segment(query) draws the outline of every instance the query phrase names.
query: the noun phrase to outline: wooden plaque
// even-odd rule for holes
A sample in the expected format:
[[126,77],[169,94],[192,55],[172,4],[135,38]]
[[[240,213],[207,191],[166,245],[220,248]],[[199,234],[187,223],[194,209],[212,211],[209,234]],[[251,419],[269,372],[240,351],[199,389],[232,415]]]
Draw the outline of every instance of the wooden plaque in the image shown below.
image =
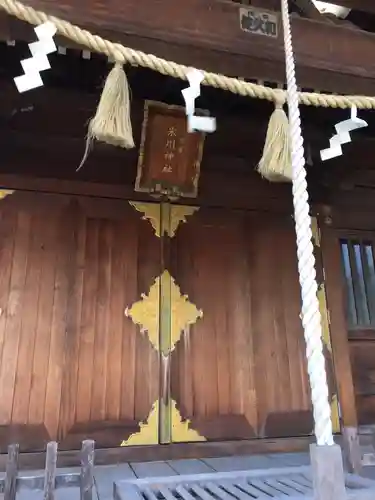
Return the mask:
[[266,36],[274,38],[278,38],[278,14],[274,12],[260,10],[252,7],[245,8],[244,6],[239,9],[240,17],[240,26],[243,31],[254,34]]
[[[135,190],[139,192],[145,192],[168,196],[171,200],[180,197],[197,197],[198,185],[205,134],[200,132],[188,133],[187,128],[187,121],[184,107],[172,106],[152,101],[145,101],[145,108]],[[201,110],[199,114],[207,114]]]

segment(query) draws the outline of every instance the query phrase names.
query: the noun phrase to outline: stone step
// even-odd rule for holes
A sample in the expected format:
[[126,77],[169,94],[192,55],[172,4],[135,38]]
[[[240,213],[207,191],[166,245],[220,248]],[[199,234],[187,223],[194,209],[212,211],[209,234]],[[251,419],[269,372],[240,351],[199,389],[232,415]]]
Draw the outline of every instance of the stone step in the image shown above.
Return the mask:
[[375,452],[364,452],[362,456],[362,466],[366,467],[367,466],[375,466]]

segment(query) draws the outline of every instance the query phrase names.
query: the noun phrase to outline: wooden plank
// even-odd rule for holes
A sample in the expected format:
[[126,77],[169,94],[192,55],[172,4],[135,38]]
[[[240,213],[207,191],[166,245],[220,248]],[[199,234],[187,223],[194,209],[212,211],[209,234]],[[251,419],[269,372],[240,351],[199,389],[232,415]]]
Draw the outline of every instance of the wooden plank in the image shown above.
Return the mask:
[[67,333],[66,326],[66,318],[68,302],[72,290],[71,274],[72,276],[72,238],[74,230],[70,223],[70,219],[63,209],[59,214],[56,222],[59,226],[57,237],[55,242],[56,248],[56,255],[53,294],[53,303],[50,334],[49,360],[45,404],[45,425],[51,437],[57,439],[61,422],[61,406],[62,388],[64,375]]
[[94,441],[90,440],[82,441],[81,458],[81,473],[80,496],[81,500],[92,500],[93,491],[94,483],[94,449],[95,445]]
[[19,444],[13,444],[8,446],[8,455],[7,459],[5,480],[4,489],[4,500],[16,500],[17,481],[18,471],[18,466]]
[[78,381],[77,386],[76,417],[76,421],[81,422],[89,422],[92,401],[94,357],[96,312],[96,295],[98,287],[98,277],[99,267],[98,254],[99,220],[92,218],[87,218],[86,227],[85,261],[84,270],[84,278],[82,298],[82,305],[80,325],[80,340]]
[[295,488],[280,481],[278,477],[277,479],[266,479],[265,482],[276,490],[287,496],[292,496],[297,494],[301,492],[300,491],[295,489]]
[[54,500],[55,496],[55,484],[56,474],[57,452],[57,442],[49,442],[47,445],[46,460],[45,473],[44,477],[43,500]]
[[325,225],[323,219],[319,219],[321,232],[321,244],[323,264],[325,271],[325,282],[327,299],[330,321],[330,328],[335,374],[341,411],[341,416],[344,427],[357,427],[357,415],[355,403],[355,398],[349,350],[343,292],[344,291],[342,274],[340,248],[338,240],[338,236],[334,229]]
[[286,476],[281,479],[279,479],[280,482],[285,485],[289,487],[295,492],[306,494],[311,494],[312,489],[296,481],[294,477],[290,477]]
[[244,491],[255,498],[269,498],[269,495],[260,491],[260,490],[256,488],[244,480],[243,480],[236,483],[240,487],[242,491]]
[[335,4],[341,6],[348,8],[370,13],[375,13],[375,5],[373,1],[371,0],[335,0]]
[[[205,488],[206,492],[207,490],[212,494],[212,498],[218,498],[222,500],[228,500],[231,498],[230,494],[226,491],[222,489],[216,484],[212,482],[205,482]],[[243,497],[245,496],[243,493]],[[243,500],[243,499],[244,498],[240,499]]]
[[[0,323],[0,353],[1,357],[0,374],[0,393],[2,400],[2,405],[5,405],[4,392],[2,391],[9,389],[4,385],[3,376],[4,378],[3,366],[4,352],[6,353],[8,338],[6,327],[8,318],[7,307],[11,283],[13,255],[15,247],[15,237],[17,222],[17,212],[8,209],[1,203],[1,209],[0,240],[1,244],[0,261],[0,302],[1,306]],[[7,417],[1,422],[7,423]]]
[[56,223],[56,215],[55,211],[50,210],[49,213],[45,213],[42,218],[44,224],[43,241],[42,245],[43,249],[43,255],[40,282],[38,308],[35,342],[33,357],[32,376],[32,382],[30,392],[30,400],[28,412],[28,420],[33,423],[38,422],[43,422],[45,413],[45,403],[49,363],[49,355],[51,338],[50,335],[53,311],[55,270],[58,250],[57,240],[58,234],[58,226]]
[[271,496],[272,497],[274,497],[279,494],[279,491],[277,490],[273,487],[269,485],[264,481],[259,479],[251,478],[252,479],[248,481],[250,485],[256,488],[262,492]]
[[3,349],[3,354],[0,372],[0,398],[1,402],[0,413],[0,424],[7,425],[11,420],[17,370],[17,361],[20,344],[20,338],[22,322],[23,291],[26,277],[31,223],[31,215],[18,210],[16,228],[10,289],[6,307],[7,311],[6,337]]
[[194,498],[186,488],[186,486],[184,485],[179,485],[176,487],[176,491],[180,496],[183,500],[194,500]]
[[112,333],[109,329],[109,312],[111,288],[111,269],[112,265],[111,254],[111,250],[114,244],[112,226],[112,221],[104,219],[99,221],[98,238],[98,280],[96,296],[96,308],[95,335],[93,359],[93,364],[95,371],[95,381],[92,386],[90,419],[94,421],[101,421],[106,419],[107,378],[108,368],[111,361],[108,358],[108,351],[110,343],[109,337]]
[[[30,392],[32,383],[34,356],[34,350],[35,346],[39,296],[39,286],[43,256],[43,246],[45,222],[39,214],[30,207],[31,219],[31,225],[25,282],[23,290],[23,305],[21,313],[22,322],[21,320],[20,341],[17,365],[17,372],[14,391],[12,417],[12,422],[28,422],[29,409],[30,403]],[[43,404],[40,400],[38,404]]]
[[[132,342],[134,345],[134,333],[130,340],[131,332],[124,332],[124,304],[126,304],[126,288],[131,285],[128,280],[128,286],[124,287],[125,279],[124,272],[128,258],[124,247],[126,244],[127,235],[123,228],[123,222],[115,222],[112,227],[113,236],[116,242],[111,249],[111,289],[109,309],[109,323],[110,341],[108,347],[108,358],[110,361],[108,364],[106,404],[106,413],[108,418],[116,420],[127,414],[121,411],[122,400],[128,402],[133,401],[132,393],[128,392],[123,394],[121,386],[122,380],[122,376],[127,377],[130,390],[134,391],[134,385],[132,389],[130,383],[134,376],[132,367],[135,362],[131,358],[134,351],[131,347]],[[126,350],[126,355],[129,355],[129,363],[126,364],[127,369],[123,371],[123,353],[122,349],[123,343],[129,342],[130,352]],[[131,226],[130,220],[127,227]],[[126,371],[126,375],[122,374]]]
[[65,349],[64,372],[62,387],[59,430],[61,441],[60,447],[65,445],[64,440],[75,423],[77,403],[77,383],[79,371],[79,354],[81,338],[81,320],[83,288],[85,267],[86,237],[86,225],[82,210],[76,200],[68,201],[68,207],[65,214],[72,229],[72,238],[70,252],[69,277],[69,282],[68,287],[70,291],[67,306],[66,327],[67,335]]

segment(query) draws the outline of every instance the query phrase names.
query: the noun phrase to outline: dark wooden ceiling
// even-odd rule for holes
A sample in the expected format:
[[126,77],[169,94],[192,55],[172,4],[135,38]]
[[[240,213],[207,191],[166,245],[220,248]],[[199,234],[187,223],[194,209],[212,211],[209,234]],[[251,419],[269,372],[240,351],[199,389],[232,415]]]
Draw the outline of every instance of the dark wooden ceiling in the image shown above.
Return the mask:
[[[283,45],[281,31],[277,38],[254,35],[241,30],[237,2],[226,0],[190,0],[184,3],[173,0],[160,0],[153,2],[146,0],[89,0],[85,2],[77,0],[26,0],[31,6],[75,23],[111,40],[118,41],[127,46],[187,65],[229,75],[273,81],[284,82],[285,74]],[[300,14],[293,14],[292,25],[299,82],[301,86],[334,92],[375,95],[375,64],[371,55],[375,42],[375,34],[365,32],[358,28],[352,30],[353,24],[346,20],[340,21],[329,19],[318,14],[309,0],[293,0],[299,6]],[[33,33],[30,27],[12,18],[6,18],[2,15],[0,19],[0,40],[33,40]],[[279,9],[279,0],[251,0],[252,5],[265,9]],[[63,44],[72,45],[68,40]]]
[[[80,172],[75,173],[83,153],[87,122],[94,112],[104,80],[110,68],[109,62],[99,56],[91,56],[90,60],[83,59],[80,50],[68,49],[66,55],[51,54],[51,69],[43,73],[44,87],[19,95],[11,79],[21,72],[20,60],[28,55],[27,43],[18,43],[14,46],[0,43],[0,135],[1,154],[0,159],[0,174],[19,174],[120,184],[132,184],[137,160],[137,150],[126,151],[97,143],[87,163]],[[218,130],[207,138],[202,169],[207,171],[214,170],[228,177],[234,172],[243,177],[253,174],[262,152],[268,121],[274,106],[267,102],[238,96],[211,88],[203,88],[197,105],[208,110],[217,118]],[[375,123],[372,119],[373,112],[360,112],[360,116],[368,121],[370,127],[353,133],[353,143],[344,146],[344,155],[334,160],[322,163],[319,154],[320,149],[327,147],[336,123],[348,117],[348,111],[307,107],[301,107],[302,119],[308,162],[310,187],[316,200],[326,201],[339,186],[346,189],[355,185],[375,186],[375,170],[372,165],[375,148]],[[146,98],[172,104],[183,105],[181,93],[184,83],[141,68],[126,68],[132,92],[132,119],[135,140],[138,145],[143,114],[143,103]]]

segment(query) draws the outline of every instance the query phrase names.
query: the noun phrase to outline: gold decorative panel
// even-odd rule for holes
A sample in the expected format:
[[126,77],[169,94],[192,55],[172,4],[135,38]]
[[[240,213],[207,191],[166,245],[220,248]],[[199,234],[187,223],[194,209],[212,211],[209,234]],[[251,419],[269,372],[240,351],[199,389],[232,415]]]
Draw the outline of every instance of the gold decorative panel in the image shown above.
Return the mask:
[[196,430],[190,428],[191,422],[187,419],[183,421],[181,415],[177,407],[176,403],[173,399],[171,402],[171,415],[172,437],[172,442],[189,442],[206,441],[205,437],[200,435]]
[[[317,294],[318,298],[321,317],[322,333],[322,340],[328,351],[332,368],[333,368],[332,351],[329,316],[326,298],[324,279],[324,271],[321,257],[320,240],[320,231],[316,217],[312,217],[312,228],[313,242],[317,259],[317,268],[318,290]],[[333,394],[331,401],[331,416],[333,431],[336,432],[340,432],[339,408],[337,394]]]
[[174,237],[179,226],[180,222],[187,223],[187,217],[192,215],[199,210],[199,207],[187,206],[183,206],[173,205],[171,208],[170,220],[170,224],[167,232],[170,237]]
[[142,293],[141,300],[137,301],[130,307],[125,309],[125,315],[131,319],[135,324],[139,325],[142,333],[147,332],[149,340],[155,349],[159,351],[159,315],[160,293],[160,277],[156,277],[154,284],[150,288],[148,295]]
[[315,246],[320,247],[320,230],[318,226],[317,218],[316,217],[312,217],[311,220],[311,227],[313,239],[313,242]]
[[14,192],[14,190],[0,189],[0,200],[1,200],[8,196],[9,195],[13,194]]
[[[174,237],[181,222],[186,223],[188,217],[192,215],[199,210],[200,207],[180,205],[171,205],[167,203],[163,203],[159,204],[155,203],[146,203],[129,201],[129,204],[139,212],[143,214],[142,219],[150,222],[154,230],[156,236],[160,238],[162,234],[167,234],[170,238]],[[161,221],[162,215],[163,213],[163,221]]]
[[[187,295],[182,295],[179,287],[171,276],[167,270],[164,273],[166,280],[170,280],[171,306],[171,339],[170,352],[174,349],[182,334],[189,325],[193,325],[198,319],[203,317],[203,311],[198,309],[189,299]],[[162,353],[166,355],[168,353]]]
[[[190,325],[194,324],[197,320],[203,316],[203,312],[190,302],[187,295],[182,295],[179,287],[166,269],[159,278],[158,276],[150,289],[148,295],[142,294],[141,299],[125,310],[125,315],[130,318],[135,324],[139,325],[142,333],[147,332],[150,341],[156,350],[160,350],[159,328],[160,298],[160,291],[170,293],[170,303],[162,307],[170,309],[170,322],[171,326],[170,339],[170,343],[164,345],[162,350],[164,355],[168,355],[174,348],[180,337],[182,332]],[[162,311],[162,315],[168,313],[168,311]]]
[[[160,403],[158,399],[153,405],[153,406],[146,421],[140,423],[140,430],[132,435],[126,440],[122,441],[121,446],[128,446],[147,445],[158,444],[158,433],[159,411]],[[200,435],[196,430],[190,428],[191,423],[190,420],[183,420],[174,400],[171,400],[169,407],[172,436],[173,442],[202,442],[207,441],[205,437]]]
[[132,434],[127,440],[122,442],[120,446],[126,446],[147,445],[158,444],[158,432],[159,410],[159,401],[157,400],[153,405],[151,410],[146,421],[140,423],[140,430],[136,433]]
[[129,201],[129,204],[139,212],[143,214],[142,220],[148,220],[151,224],[157,237],[161,237],[161,209],[160,204],[154,203],[146,203]]

